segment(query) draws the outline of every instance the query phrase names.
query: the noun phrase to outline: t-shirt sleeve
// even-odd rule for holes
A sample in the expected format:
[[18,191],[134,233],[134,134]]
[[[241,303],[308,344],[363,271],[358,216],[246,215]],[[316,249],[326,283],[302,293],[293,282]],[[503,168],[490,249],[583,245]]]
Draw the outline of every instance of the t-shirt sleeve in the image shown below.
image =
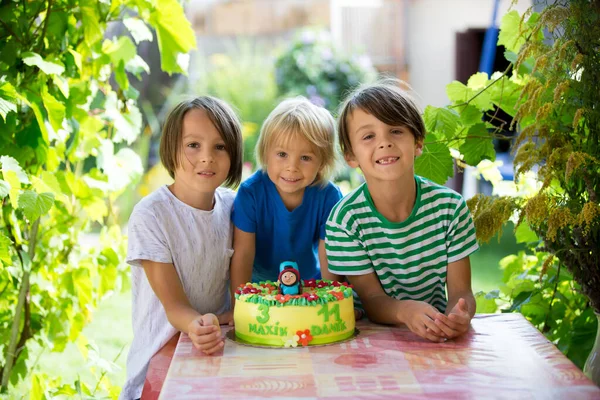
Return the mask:
[[328,269],[333,273],[340,275],[364,275],[374,272],[372,263],[363,245],[352,235],[347,231],[332,221],[328,221],[326,225],[326,233],[325,244],[328,263]]
[[331,184],[331,186],[326,191],[326,196],[323,209],[321,215],[319,215],[319,236],[321,240],[324,240],[326,236],[326,224],[332,209],[342,198],[343,196],[339,188],[335,185]]
[[126,262],[133,266],[141,267],[141,260],[147,260],[162,263],[173,263],[172,255],[170,250],[162,228],[155,217],[152,213],[136,210],[133,211],[128,223],[128,248]]
[[448,263],[450,263],[461,260],[476,251],[479,247],[476,240],[475,229],[471,214],[463,198],[461,197],[448,230],[446,241],[446,246],[448,254]]
[[242,185],[238,191],[234,201],[232,215],[232,221],[235,227],[245,232],[252,233],[256,233],[256,202],[255,197],[251,191]]

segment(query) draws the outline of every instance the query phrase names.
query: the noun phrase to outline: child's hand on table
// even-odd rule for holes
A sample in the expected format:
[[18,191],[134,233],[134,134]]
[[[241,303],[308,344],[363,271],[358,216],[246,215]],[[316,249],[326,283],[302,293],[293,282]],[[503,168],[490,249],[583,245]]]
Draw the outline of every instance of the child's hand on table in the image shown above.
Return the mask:
[[467,332],[470,326],[471,316],[468,309],[466,301],[461,297],[448,315],[441,318],[436,318],[435,323],[447,338],[453,338],[461,335]]
[[438,319],[447,318],[444,314],[440,313],[434,306],[422,301],[405,301],[403,306],[406,317],[404,322],[412,332],[424,338],[434,342],[441,342],[446,340],[446,336],[440,327],[434,322]]
[[222,337],[218,319],[214,314],[208,313],[191,321],[188,326],[188,335],[196,348],[207,354],[211,354],[223,348],[224,346],[224,341]]

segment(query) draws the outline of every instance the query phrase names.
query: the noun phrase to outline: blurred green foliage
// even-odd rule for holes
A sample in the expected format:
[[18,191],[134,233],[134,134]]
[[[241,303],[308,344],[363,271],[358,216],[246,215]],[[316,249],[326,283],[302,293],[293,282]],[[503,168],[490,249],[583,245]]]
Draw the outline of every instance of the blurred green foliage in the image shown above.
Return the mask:
[[376,76],[376,72],[368,56],[357,54],[350,56],[343,54],[332,42],[330,35],[325,31],[319,31],[307,29],[299,32],[297,36],[276,60],[275,73],[278,93],[283,96],[294,96],[301,95],[307,97],[313,103],[324,107],[335,113],[340,103],[346,94],[360,84],[372,81]]

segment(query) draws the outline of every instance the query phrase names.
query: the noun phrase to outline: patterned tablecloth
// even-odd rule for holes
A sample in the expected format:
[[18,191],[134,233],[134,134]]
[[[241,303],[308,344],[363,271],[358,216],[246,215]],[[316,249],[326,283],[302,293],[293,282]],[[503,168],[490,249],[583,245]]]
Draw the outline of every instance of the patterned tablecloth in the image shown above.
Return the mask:
[[[361,321],[356,325],[361,332],[354,340],[330,346],[289,349],[268,349],[245,346],[226,339],[224,351],[207,357],[195,349],[186,335],[182,334],[177,343],[165,382],[158,382],[158,363],[153,359],[147,379],[156,387],[162,385],[159,399],[263,399],[267,398],[324,399],[456,399],[600,399],[600,390],[573,364],[520,314],[497,314],[493,315],[478,315],[473,319],[471,331],[461,338],[440,344],[423,340],[404,327],[388,327]],[[155,358],[166,357],[159,353]]]

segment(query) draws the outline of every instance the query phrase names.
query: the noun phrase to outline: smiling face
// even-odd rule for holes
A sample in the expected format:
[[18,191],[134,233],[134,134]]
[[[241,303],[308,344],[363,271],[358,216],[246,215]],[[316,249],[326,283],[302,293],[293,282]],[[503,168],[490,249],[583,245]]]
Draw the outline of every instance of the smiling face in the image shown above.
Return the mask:
[[185,114],[182,126],[182,145],[179,154],[179,164],[175,170],[175,185],[180,190],[197,195],[204,194],[213,195],[216,188],[220,186],[227,178],[231,164],[231,160],[226,148],[225,142],[219,132],[210,119],[206,111],[201,109],[192,109]]
[[266,171],[270,179],[275,185],[286,207],[290,208],[294,208],[301,204],[305,188],[314,182],[322,163],[310,143],[300,135],[296,134],[285,141],[277,141],[267,150],[266,159]]
[[351,167],[355,168],[360,167],[364,174],[367,182],[400,181],[414,180],[414,158],[421,154],[423,145],[422,141],[416,141],[410,129],[404,126],[391,126],[381,121],[374,116],[357,107],[347,118],[349,135],[352,153],[345,155],[346,160]]
[[281,276],[281,281],[284,285],[289,286],[295,284],[297,280],[296,275],[292,272],[284,272]]

